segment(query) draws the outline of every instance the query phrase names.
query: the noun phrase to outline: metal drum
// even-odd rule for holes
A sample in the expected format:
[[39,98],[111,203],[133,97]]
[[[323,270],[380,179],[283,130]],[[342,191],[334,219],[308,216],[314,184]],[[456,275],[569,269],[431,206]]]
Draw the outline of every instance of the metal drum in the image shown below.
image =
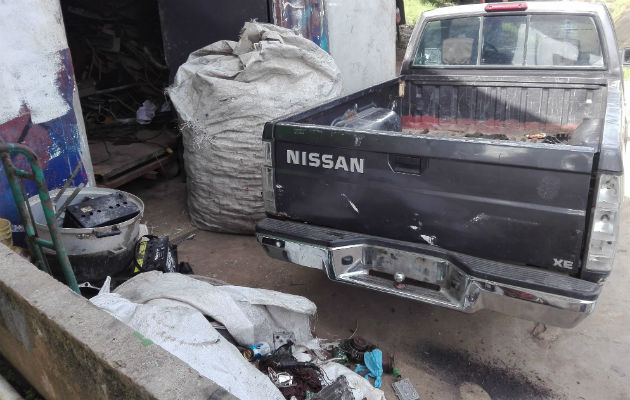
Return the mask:
[[[88,199],[120,192],[124,193],[130,201],[134,202],[140,210],[139,214],[128,220],[108,226],[89,228],[63,228],[62,224],[64,217],[63,213],[58,217],[59,230],[62,240],[78,282],[97,281],[105,279],[108,275],[113,276],[120,273],[130,266],[133,256],[135,244],[140,235],[140,221],[143,215],[144,205],[139,198],[131,194],[114,189],[93,187],[87,187],[82,189],[76,198],[72,200],[70,204],[76,204]],[[29,201],[39,236],[43,239],[50,240],[50,234],[45,222],[44,216],[39,197],[34,195]],[[55,257],[46,255],[54,275],[58,275]],[[56,203],[60,205],[70,196],[72,190],[67,190]],[[51,198],[55,198],[58,191],[54,190],[50,192]]]

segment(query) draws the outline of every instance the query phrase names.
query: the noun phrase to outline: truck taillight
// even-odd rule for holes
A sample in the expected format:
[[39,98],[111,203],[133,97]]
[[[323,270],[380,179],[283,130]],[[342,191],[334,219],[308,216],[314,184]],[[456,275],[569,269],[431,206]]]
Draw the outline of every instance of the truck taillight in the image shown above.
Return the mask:
[[527,10],[527,3],[523,2],[505,2],[501,3],[491,3],[486,6],[485,9],[486,12],[511,11],[523,11]]
[[272,142],[267,141],[263,141],[264,163],[262,169],[262,181],[263,197],[265,212],[271,214],[276,214],[275,194],[274,189],[275,184],[274,181],[274,174],[272,152]]
[[586,271],[599,272],[609,272],[612,268],[616,249],[620,218],[619,214],[623,197],[622,176],[603,174],[599,176],[597,190],[590,235],[588,242],[588,252],[585,267]]

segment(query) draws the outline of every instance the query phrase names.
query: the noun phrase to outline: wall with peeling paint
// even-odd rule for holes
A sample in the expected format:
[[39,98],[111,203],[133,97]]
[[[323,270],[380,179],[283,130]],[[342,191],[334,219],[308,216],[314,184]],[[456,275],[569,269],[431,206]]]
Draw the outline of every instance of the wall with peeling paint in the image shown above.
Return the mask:
[[[79,162],[83,161],[84,167],[74,180],[74,184],[94,182],[92,168],[73,71],[70,52],[68,48],[59,2],[55,0],[0,0],[0,121],[0,137],[7,142],[20,142],[32,148],[39,158],[45,174],[49,190],[62,186]],[[22,230],[4,172],[0,166],[0,216],[12,220],[14,232]],[[34,186],[26,184],[26,189],[31,194],[35,194]],[[23,160],[15,159],[16,164],[25,167]]]

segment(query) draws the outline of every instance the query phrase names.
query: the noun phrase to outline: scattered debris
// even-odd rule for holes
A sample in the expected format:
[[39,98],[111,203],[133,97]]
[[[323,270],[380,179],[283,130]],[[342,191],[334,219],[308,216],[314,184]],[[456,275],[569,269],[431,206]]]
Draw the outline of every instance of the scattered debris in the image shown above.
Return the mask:
[[243,355],[248,361],[252,361],[258,359],[271,353],[271,349],[268,343],[264,342],[253,345],[247,345],[242,352]]
[[284,388],[294,386],[293,380],[293,376],[286,372],[282,372],[276,373],[273,369],[269,367],[268,370],[268,375],[272,382],[279,388]]
[[348,380],[345,375],[341,375],[331,384],[325,387],[319,392],[312,397],[311,400],[354,400],[355,398],[352,393]]
[[137,241],[135,248],[135,266],[133,270],[133,274],[150,271],[177,272],[177,247],[169,242],[168,236],[159,237],[152,235],[145,235]]
[[136,120],[138,124],[145,125],[150,124],[156,114],[158,107],[153,102],[149,100],[145,100],[136,112]]
[[358,365],[355,370],[355,372],[361,375],[364,375],[366,379],[371,377],[375,379],[374,386],[376,388],[380,388],[382,383],[383,366],[382,363],[382,351],[379,349],[375,349],[369,352],[365,352],[363,357],[365,366],[363,365]]
[[282,331],[278,331],[280,332],[274,332],[274,336],[273,340],[274,346],[274,350],[277,349],[290,342],[295,343],[296,342],[295,338],[295,334],[292,332]]
[[[135,276],[108,294],[105,284],[99,294],[91,299],[93,303],[139,331],[141,335],[171,352],[205,376],[213,380],[239,398],[255,400],[305,399],[384,400],[384,392],[371,386],[367,380],[337,362],[340,342],[313,338],[311,333],[309,317],[315,314],[315,305],[304,298],[268,290],[225,285],[217,286],[205,281],[179,274],[152,271]],[[357,348],[363,352],[374,347],[359,336],[346,339],[358,358]],[[370,351],[359,354],[363,361],[367,356],[367,365],[373,367]],[[270,340],[275,340],[274,345],[287,341],[271,352]],[[289,325],[293,331],[285,330]]]
[[79,288],[86,288],[95,290],[100,291],[101,287],[97,287],[88,282],[86,282],[78,284]]
[[352,371],[346,367],[335,362],[329,362],[322,365],[321,368],[324,373],[330,380],[334,380],[343,375],[347,378],[355,400],[361,400],[365,399],[370,400],[385,400],[385,394],[379,389],[374,388],[367,380]]
[[178,262],[178,254],[177,245],[171,243],[168,236],[159,237],[147,234],[141,236],[135,245],[135,256],[133,262],[132,274],[136,274],[151,271],[159,271],[169,273],[194,274],[193,270],[188,262]]
[[258,366],[261,371],[265,371],[272,368],[276,371],[282,371],[289,374],[293,377],[294,385],[280,389],[286,399],[294,396],[299,399],[305,399],[308,392],[315,393],[319,392],[322,388],[323,374],[318,366],[308,361],[299,361],[294,357],[292,349],[294,342],[289,342],[275,350],[270,354],[263,357],[258,361]]
[[406,378],[395,382],[392,385],[393,389],[397,397],[401,400],[419,400],[420,398],[416,390],[409,379],[410,378]]

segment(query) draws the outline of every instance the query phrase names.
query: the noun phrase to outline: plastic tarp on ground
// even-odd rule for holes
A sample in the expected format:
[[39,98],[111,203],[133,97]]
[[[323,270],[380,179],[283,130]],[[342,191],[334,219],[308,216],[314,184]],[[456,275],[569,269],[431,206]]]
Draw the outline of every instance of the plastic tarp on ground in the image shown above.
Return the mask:
[[[234,339],[241,345],[253,344],[262,342],[273,343],[273,333],[280,331],[294,331],[297,343],[309,348],[318,347],[318,341],[311,336],[309,318],[317,312],[315,304],[303,297],[268,290],[226,285],[218,286],[181,274],[153,271],[138,275],[121,285],[112,294],[105,289],[90,301],[187,363],[201,374],[209,378],[239,398],[250,400],[285,399],[268,377],[258,370],[242,356],[238,349],[221,335],[205,317],[210,317],[225,326]],[[367,381],[347,368],[333,362],[322,365],[328,379],[334,380],[340,375],[346,375],[356,399],[384,400],[383,391],[372,388]]]
[[295,34],[287,29],[268,24],[248,22],[244,26],[239,42],[219,41],[192,53],[187,62],[178,69],[174,83],[167,91],[182,123],[185,167],[187,175],[189,213],[193,222],[198,228],[238,233],[252,233],[256,222],[264,217],[261,177],[263,161],[263,148],[261,139],[264,123],[284,115],[302,110],[338,96],[342,89],[341,75],[331,56],[312,42]]

